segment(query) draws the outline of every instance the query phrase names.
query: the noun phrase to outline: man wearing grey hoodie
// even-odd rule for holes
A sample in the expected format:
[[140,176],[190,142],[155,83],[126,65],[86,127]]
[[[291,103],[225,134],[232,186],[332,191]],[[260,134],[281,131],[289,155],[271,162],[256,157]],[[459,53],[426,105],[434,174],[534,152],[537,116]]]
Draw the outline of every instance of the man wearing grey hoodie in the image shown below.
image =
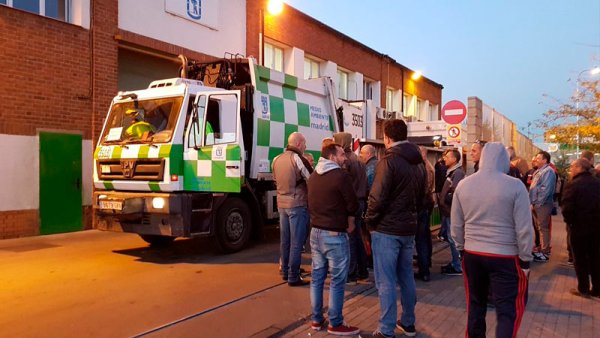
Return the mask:
[[486,316],[488,291],[490,287],[494,290],[493,295],[497,318],[496,337],[515,337],[523,315],[527,298],[529,264],[532,260],[533,232],[528,193],[521,181],[508,175],[510,163],[507,151],[501,143],[495,142],[486,145],[483,149],[479,171],[463,180],[454,193],[451,211],[451,234],[456,244],[457,249],[464,252],[462,261],[466,292],[468,317],[467,337],[486,337]]

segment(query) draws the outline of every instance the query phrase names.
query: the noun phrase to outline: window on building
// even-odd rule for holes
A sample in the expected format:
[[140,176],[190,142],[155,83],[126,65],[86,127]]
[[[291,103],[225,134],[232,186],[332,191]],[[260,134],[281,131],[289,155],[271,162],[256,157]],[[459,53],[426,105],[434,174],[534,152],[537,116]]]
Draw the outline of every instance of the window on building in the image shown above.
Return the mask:
[[426,121],[425,110],[424,112],[423,106],[423,102],[421,99],[417,99],[416,102],[415,115],[418,121]]
[[346,100],[348,99],[348,73],[344,71],[338,69],[337,74],[338,72],[338,98]]
[[0,4],[4,4],[11,7],[60,20],[64,21],[68,21],[68,11],[70,0],[0,0]]
[[437,105],[432,105],[434,104],[430,103],[428,109],[429,122],[430,121],[434,121],[438,120],[437,111]]
[[403,94],[402,98],[403,102],[403,112],[404,116],[407,116],[407,114],[409,111],[410,100],[408,94]]
[[283,49],[268,43],[264,43],[264,66],[271,69],[278,71],[283,72]]
[[373,83],[369,81],[364,81],[363,84],[363,99],[366,100],[372,100],[373,98]]
[[387,88],[386,91],[386,110],[390,112],[397,111],[398,107],[394,106],[394,94],[395,90],[392,88]]
[[317,78],[320,76],[319,71],[319,62],[309,58],[305,58],[304,61],[304,79],[308,79]]

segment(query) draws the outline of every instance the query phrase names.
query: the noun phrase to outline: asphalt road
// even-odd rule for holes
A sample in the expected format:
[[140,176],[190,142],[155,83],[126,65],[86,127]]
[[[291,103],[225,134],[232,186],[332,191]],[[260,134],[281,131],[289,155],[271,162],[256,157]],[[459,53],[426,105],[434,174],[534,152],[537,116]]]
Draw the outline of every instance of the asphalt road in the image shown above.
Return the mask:
[[249,336],[259,333],[275,323],[290,323],[309,313],[308,287],[291,288],[282,282],[278,273],[278,239],[272,235],[270,240],[257,243],[239,253],[228,255],[218,254],[213,248],[209,239],[177,240],[168,248],[151,248],[136,235],[91,230],[80,232],[0,241],[0,337],[112,337],[151,336],[181,336],[196,337],[221,336],[235,333],[239,336]]

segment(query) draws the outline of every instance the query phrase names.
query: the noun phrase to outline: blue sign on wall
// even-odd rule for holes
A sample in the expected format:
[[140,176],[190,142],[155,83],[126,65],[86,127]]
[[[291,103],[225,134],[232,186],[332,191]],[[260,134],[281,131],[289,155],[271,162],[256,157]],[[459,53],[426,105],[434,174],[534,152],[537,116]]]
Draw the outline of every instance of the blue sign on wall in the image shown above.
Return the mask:
[[201,0],[186,0],[187,2],[187,14],[193,19],[197,20],[201,19],[201,13],[202,15],[201,8]]

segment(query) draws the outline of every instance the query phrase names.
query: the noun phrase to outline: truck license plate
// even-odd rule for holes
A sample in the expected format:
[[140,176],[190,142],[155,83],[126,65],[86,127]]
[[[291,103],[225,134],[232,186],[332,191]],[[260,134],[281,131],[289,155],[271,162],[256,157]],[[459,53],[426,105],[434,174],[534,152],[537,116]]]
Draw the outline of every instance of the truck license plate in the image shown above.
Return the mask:
[[101,165],[101,172],[104,174],[110,174],[111,172],[111,170],[110,165]]
[[101,209],[107,209],[118,210],[122,210],[122,201],[109,201],[103,200],[98,202]]

